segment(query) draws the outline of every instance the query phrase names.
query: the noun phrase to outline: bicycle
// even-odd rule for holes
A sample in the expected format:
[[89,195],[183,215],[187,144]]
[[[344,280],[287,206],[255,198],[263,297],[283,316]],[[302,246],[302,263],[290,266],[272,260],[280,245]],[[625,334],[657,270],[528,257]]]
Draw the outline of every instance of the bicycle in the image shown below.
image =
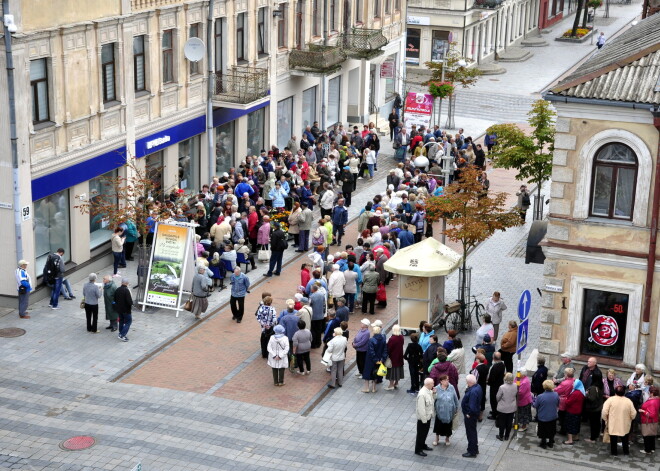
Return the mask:
[[474,311],[474,315],[477,322],[478,327],[483,324],[484,316],[486,315],[486,311],[484,305],[478,302],[476,296],[473,295],[472,298],[474,299],[473,303],[473,307],[470,311],[470,316]]
[[[453,305],[451,310],[449,305],[445,305],[445,316],[440,320],[440,324],[444,324],[445,331],[454,330],[458,332],[469,331],[472,329],[472,324],[471,320],[473,315],[477,322],[477,326],[481,326],[483,322],[483,318],[486,313],[484,306],[476,300],[476,296],[471,297],[475,300],[467,304],[468,309],[465,310],[465,315],[462,314],[464,305],[463,307],[458,299]],[[473,307],[469,308],[470,304]]]

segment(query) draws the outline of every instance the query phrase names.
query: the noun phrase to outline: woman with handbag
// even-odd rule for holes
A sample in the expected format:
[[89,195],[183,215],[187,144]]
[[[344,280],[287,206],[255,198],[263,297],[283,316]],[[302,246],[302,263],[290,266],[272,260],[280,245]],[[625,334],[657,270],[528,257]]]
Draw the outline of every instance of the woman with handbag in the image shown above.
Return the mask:
[[385,337],[381,332],[381,325],[372,324],[372,329],[373,335],[369,341],[363,371],[363,378],[365,382],[364,387],[361,391],[362,393],[376,392],[376,387],[377,373],[380,365],[386,361],[387,357],[387,349]]
[[284,386],[284,370],[288,367],[289,339],[285,334],[285,330],[283,326],[277,325],[274,328],[274,335],[269,339],[267,347],[268,357],[267,363],[272,369],[274,384],[276,386]]
[[400,380],[404,378],[403,358],[405,341],[399,325],[394,325],[392,328],[392,334],[387,342],[387,346],[388,358],[385,364],[388,369],[386,377],[389,381],[388,386],[384,389],[390,391],[396,389]]
[[98,302],[102,295],[101,288],[96,285],[97,275],[94,273],[90,273],[88,282],[83,285],[83,298],[82,303],[85,311],[87,322],[87,331],[93,333],[100,333],[97,329],[98,315]]
[[270,226],[270,220],[269,216],[264,216],[262,223],[258,230],[257,239],[257,243],[259,247],[258,254],[258,261],[263,262],[270,262],[270,252],[269,248],[271,227]]

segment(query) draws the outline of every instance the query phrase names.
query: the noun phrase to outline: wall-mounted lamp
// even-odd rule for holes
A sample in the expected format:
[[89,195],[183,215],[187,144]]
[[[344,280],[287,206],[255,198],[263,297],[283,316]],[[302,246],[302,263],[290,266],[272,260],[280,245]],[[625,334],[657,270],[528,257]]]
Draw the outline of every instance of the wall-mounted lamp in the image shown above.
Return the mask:
[[14,16],[10,14],[5,14],[3,20],[5,25],[10,33],[16,33],[18,29],[14,21]]

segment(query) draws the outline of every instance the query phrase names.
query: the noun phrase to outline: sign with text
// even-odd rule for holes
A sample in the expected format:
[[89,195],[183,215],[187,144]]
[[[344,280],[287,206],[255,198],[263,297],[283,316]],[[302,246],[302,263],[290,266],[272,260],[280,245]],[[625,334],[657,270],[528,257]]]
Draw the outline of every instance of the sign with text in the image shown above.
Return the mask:
[[152,257],[147,284],[146,303],[177,309],[180,291],[180,286],[184,262],[189,242],[187,227],[175,226],[164,224],[158,224],[154,237]]
[[429,94],[410,92],[406,95],[405,110],[404,120],[406,128],[410,130],[413,124],[417,125],[418,129],[422,125],[428,127],[430,123],[431,115],[433,107],[433,96]]
[[380,77],[383,78],[387,78],[391,79],[394,78],[395,63],[393,59],[387,59],[381,64],[380,73]]

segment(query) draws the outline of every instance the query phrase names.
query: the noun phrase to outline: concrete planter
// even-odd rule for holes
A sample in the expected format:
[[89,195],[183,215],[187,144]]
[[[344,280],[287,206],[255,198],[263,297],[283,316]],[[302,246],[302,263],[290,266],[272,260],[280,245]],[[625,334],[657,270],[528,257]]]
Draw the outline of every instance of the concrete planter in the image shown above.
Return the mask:
[[589,39],[594,33],[594,30],[590,30],[587,34],[580,38],[560,37],[555,38],[555,41],[565,42],[576,43],[582,43]]

